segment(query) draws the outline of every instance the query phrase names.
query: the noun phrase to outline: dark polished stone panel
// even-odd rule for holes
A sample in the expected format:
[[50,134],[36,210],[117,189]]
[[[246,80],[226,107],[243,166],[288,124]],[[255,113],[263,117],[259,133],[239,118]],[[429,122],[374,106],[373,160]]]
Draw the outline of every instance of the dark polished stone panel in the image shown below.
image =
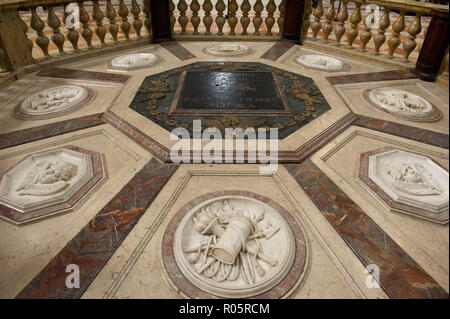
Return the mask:
[[[146,77],[137,92],[129,107],[169,131],[177,127],[186,128],[189,132],[193,131],[193,120],[201,120],[202,128],[214,127],[219,129],[224,135],[225,128],[266,128],[278,128],[278,136],[281,140],[329,110],[330,108],[324,97],[312,79],[267,65],[261,63],[241,62],[197,62]],[[239,106],[222,105],[207,109],[208,105],[203,103],[208,102],[207,98],[216,98],[220,88],[225,89],[220,95],[220,99],[239,102]],[[179,98],[188,97],[189,104],[177,107]],[[240,98],[236,92],[242,92],[243,96],[253,100],[240,103]],[[234,75],[221,84],[220,75]],[[215,75],[219,75],[219,81],[216,81]],[[187,85],[183,94],[183,84]],[[182,79],[187,73],[188,79]],[[195,78],[190,78],[191,73]],[[270,98],[270,102],[264,99]],[[246,79],[242,78],[245,73]]]
[[386,233],[322,171],[315,165],[310,158],[299,164],[286,164],[285,166],[303,189],[364,265],[376,264],[380,270],[380,286],[390,298],[421,299],[449,298],[448,293],[429,275]]
[[[85,226],[43,269],[15,298],[20,299],[41,299],[46,298],[59,299],[80,298],[90,284],[144,213],[175,171],[178,166],[162,164],[153,158],[113,197],[93,219],[88,222]],[[80,269],[80,289],[66,288],[66,279],[68,275],[65,267],[70,264],[77,264]]]
[[63,68],[51,68],[38,72],[37,76],[53,77],[60,78],[75,79],[86,80],[90,80],[110,82],[119,83],[125,83],[130,77],[127,75],[98,72],[71,69]]
[[283,110],[285,107],[277,82],[276,75],[270,72],[204,72],[188,71],[185,75],[177,105],[177,109],[206,110],[259,110],[263,111],[272,110]]
[[182,61],[186,60],[197,57],[193,54],[179,43],[180,42],[174,41],[164,41],[159,43],[160,45],[166,49],[175,56]]
[[409,72],[401,70],[391,70],[389,71],[376,72],[366,73],[352,74],[333,76],[327,77],[327,79],[330,83],[334,85],[341,84],[358,83],[363,82],[382,81],[399,80],[412,79],[417,78],[417,76]]

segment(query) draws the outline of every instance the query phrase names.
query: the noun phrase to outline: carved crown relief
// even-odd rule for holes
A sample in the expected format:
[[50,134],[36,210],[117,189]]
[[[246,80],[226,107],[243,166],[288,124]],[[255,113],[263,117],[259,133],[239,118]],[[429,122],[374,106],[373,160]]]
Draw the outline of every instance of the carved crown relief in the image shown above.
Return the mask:
[[293,235],[289,226],[275,210],[261,202],[252,199],[233,197],[207,201],[191,211],[183,219],[177,228],[174,241],[174,253],[177,264],[185,277],[196,286],[205,291],[214,295],[224,297],[246,297],[259,294],[271,288],[284,278],[291,267],[295,254],[295,244]]
[[37,92],[26,99],[17,106],[15,111],[15,115],[20,118],[46,118],[70,111],[88,102],[93,97],[93,91],[88,88],[75,85],[62,85]]
[[374,151],[363,153],[361,157],[361,163],[360,176],[363,182],[369,186],[380,197],[391,207],[395,210],[405,212],[424,217],[441,222],[448,219],[449,191],[449,175],[447,170],[442,167],[430,158],[422,155],[388,147]]
[[366,90],[363,94],[370,104],[382,110],[407,119],[415,121],[435,121],[441,117],[441,112],[429,102],[423,98],[410,92],[386,87],[379,88]]
[[221,43],[223,44],[219,44],[208,47],[204,49],[205,53],[212,55],[232,56],[237,55],[245,54],[249,52],[250,50],[248,46],[242,44],[234,43]]
[[349,66],[342,61],[338,59],[328,56],[316,54],[306,54],[308,55],[303,55],[296,58],[295,61],[303,66],[310,68],[327,71],[341,71],[348,70]]
[[123,69],[135,69],[140,68],[147,67],[157,62],[158,58],[156,55],[149,53],[137,53],[135,54],[129,54],[120,56],[115,58],[111,60],[109,64],[110,68]]

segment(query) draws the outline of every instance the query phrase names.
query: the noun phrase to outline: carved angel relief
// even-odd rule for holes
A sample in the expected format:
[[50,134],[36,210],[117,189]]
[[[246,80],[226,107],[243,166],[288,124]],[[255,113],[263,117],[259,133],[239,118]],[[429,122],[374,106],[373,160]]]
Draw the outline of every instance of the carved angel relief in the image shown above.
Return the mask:
[[130,54],[117,57],[111,60],[111,65],[114,67],[130,67],[148,65],[154,63],[157,59],[157,58],[154,54],[148,53],[138,53],[136,54]]
[[69,181],[77,174],[77,166],[65,161],[52,162],[48,160],[43,160],[35,165],[28,174],[27,173],[16,190],[20,196],[21,195],[46,196],[56,194],[64,190],[70,185]]
[[429,105],[427,104],[425,100],[415,95],[408,92],[397,90],[393,90],[386,89],[384,90],[379,90],[374,96],[377,100],[383,104],[388,105],[392,107],[399,112],[403,111],[412,112],[422,112],[425,110],[429,109]]
[[83,88],[74,86],[70,86],[66,87],[62,86],[64,87],[59,87],[49,90],[44,91],[34,95],[30,98],[29,102],[25,107],[29,109],[34,110],[42,111],[53,108],[61,107],[72,102],[77,99],[83,95]]
[[280,230],[279,226],[273,225],[264,218],[264,210],[256,212],[244,211],[234,208],[228,200],[224,200],[221,209],[213,205],[203,208],[193,216],[193,223],[196,230],[204,236],[197,246],[185,249],[184,252],[190,255],[189,261],[197,266],[197,273],[218,282],[229,281],[235,281],[239,276],[248,284],[254,284],[257,276],[264,277],[265,271],[261,264],[261,262],[273,267],[278,265],[278,261],[274,260],[263,252],[261,241],[268,240]]
[[240,44],[234,43],[225,43],[223,44],[216,45],[209,47],[208,46],[205,50],[206,53],[214,55],[238,55],[247,53],[250,50],[248,46]]
[[394,186],[399,190],[405,193],[416,196],[439,195],[443,193],[443,190],[441,189],[431,173],[427,171],[423,165],[416,163],[401,163],[399,164],[394,164],[386,166],[385,171],[391,178]]
[[343,70],[348,66],[344,62],[338,59],[331,57],[322,55],[314,54],[305,55],[299,56],[296,60],[298,63],[306,67],[323,70],[328,71],[338,71]]

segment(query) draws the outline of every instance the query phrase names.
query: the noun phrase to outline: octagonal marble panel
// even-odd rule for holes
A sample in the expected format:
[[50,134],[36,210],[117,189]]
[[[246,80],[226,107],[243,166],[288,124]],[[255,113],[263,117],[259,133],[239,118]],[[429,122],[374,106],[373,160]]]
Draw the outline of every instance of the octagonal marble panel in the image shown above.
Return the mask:
[[237,56],[247,54],[251,52],[251,49],[246,45],[238,43],[220,43],[204,48],[204,52],[207,54],[217,56]]
[[101,157],[99,153],[82,149],[74,146],[67,146],[62,148],[52,149],[30,155],[0,176],[0,216],[17,223],[39,218],[51,213],[59,212],[71,207],[89,191],[103,176]]
[[150,67],[159,61],[159,57],[151,53],[132,53],[130,54],[122,55],[111,59],[108,63],[108,67],[112,69],[129,70],[127,71]]
[[344,71],[349,71],[350,68],[348,64],[339,59],[330,56],[318,54],[304,54],[306,55],[301,55],[295,58],[295,62],[307,68],[313,69],[321,71],[333,72]]
[[447,170],[428,157],[414,153],[389,147],[361,154],[360,176],[364,183],[365,183],[393,209],[408,213],[439,222],[448,222],[449,192],[449,175]]

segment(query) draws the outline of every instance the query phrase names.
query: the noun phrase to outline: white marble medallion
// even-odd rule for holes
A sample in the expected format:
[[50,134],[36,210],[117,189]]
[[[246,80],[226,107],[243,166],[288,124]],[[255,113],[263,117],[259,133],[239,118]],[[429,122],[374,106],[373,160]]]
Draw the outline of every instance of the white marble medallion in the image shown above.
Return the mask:
[[59,115],[61,113],[65,113],[79,107],[89,101],[93,95],[93,91],[88,88],[76,85],[63,85],[40,91],[30,96],[24,100],[16,107],[15,114],[20,118],[34,118],[38,119],[51,117]]
[[306,54],[308,55],[303,55],[296,57],[295,61],[301,65],[305,67],[319,70],[332,72],[348,70],[349,66],[342,61],[336,58],[328,56],[316,54]]
[[232,56],[245,54],[249,52],[250,50],[248,46],[242,44],[234,43],[220,43],[222,44],[218,44],[211,46],[210,46],[204,49],[205,53],[212,55],[228,56]]
[[193,284],[204,291],[216,296],[228,298],[241,298],[254,296],[262,293],[274,287],[284,278],[291,268],[295,255],[295,243],[293,234],[291,229],[282,216],[272,207],[252,198],[236,196],[225,196],[205,201],[189,211],[181,221],[176,230],[174,238],[173,249],[176,262],[183,275]]
[[368,176],[375,184],[393,200],[398,203],[404,204],[438,214],[448,210],[449,200],[449,175],[447,171],[429,158],[421,155],[400,150],[395,149],[369,156],[368,169]]
[[133,69],[144,68],[150,66],[159,60],[156,55],[149,53],[136,53],[134,54],[130,54],[119,56],[115,58],[110,61],[110,67],[113,68],[129,70]]
[[406,118],[410,120],[419,121],[432,121],[440,118],[441,114],[432,104],[423,98],[417,95],[407,91],[386,87],[382,87],[374,89],[368,91],[367,97],[370,103],[381,109],[398,116]]
[[15,166],[11,170],[4,174],[0,182],[0,203],[16,210],[22,213],[25,213],[67,201],[93,177],[93,168],[91,155],[64,148],[45,151],[34,154],[26,158]]

